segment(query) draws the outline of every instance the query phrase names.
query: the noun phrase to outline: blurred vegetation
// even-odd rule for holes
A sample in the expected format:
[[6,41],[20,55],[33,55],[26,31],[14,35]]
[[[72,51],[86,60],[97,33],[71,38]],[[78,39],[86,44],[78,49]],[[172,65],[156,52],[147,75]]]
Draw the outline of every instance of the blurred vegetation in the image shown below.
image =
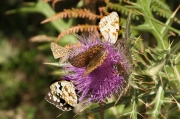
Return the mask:
[[[54,60],[50,49],[49,42],[45,41],[40,42],[30,42],[31,38],[38,35],[46,35],[51,37],[50,41],[55,39],[61,31],[75,24],[85,23],[91,23],[95,21],[90,21],[79,18],[75,19],[69,19],[59,20],[52,23],[40,24],[41,21],[54,15],[55,13],[51,7],[49,3],[46,3],[40,0],[39,1],[21,0],[2,0],[0,6],[0,13],[1,17],[0,22],[0,90],[1,94],[0,99],[0,119],[45,119],[54,118],[62,112],[52,105],[46,102],[44,98],[49,89],[49,86],[51,82],[59,77],[58,75],[54,76],[55,72],[52,72],[57,69],[57,67],[49,66],[42,64],[45,62],[54,62]],[[93,12],[97,12],[99,6],[105,5],[105,1],[95,0],[97,1],[90,4],[84,4],[82,0],[65,0],[58,2],[55,6],[55,12],[64,10],[62,9],[81,8],[85,7],[89,9]],[[105,110],[105,119],[121,118],[117,116],[124,110],[125,105],[120,105],[115,108],[111,107],[109,110]],[[142,28],[139,33],[144,40],[144,44],[150,46],[154,46],[155,42],[147,39],[155,39],[151,34],[145,32]],[[79,115],[74,118],[81,119],[95,119],[99,118],[98,113],[88,113],[86,114]],[[174,107],[169,109],[164,108],[164,112],[165,111],[169,110],[171,114],[167,118],[178,118],[180,114],[176,107]],[[168,0],[165,1],[172,11],[176,9],[180,3],[180,0]],[[74,41],[74,36],[68,35],[61,40],[60,42],[61,46]],[[66,112],[58,118],[67,119],[73,118],[75,113],[73,111],[69,112]],[[169,37],[170,41],[174,41],[174,45],[178,42],[180,38],[173,35]],[[175,22],[170,26],[176,29],[180,29],[180,27],[178,23]],[[165,23],[165,18],[161,18],[157,15],[156,17],[160,19]],[[178,10],[176,17],[180,18],[180,13]],[[111,0],[117,3],[122,0]],[[143,78],[149,79],[149,77],[143,76]],[[130,110],[130,108],[126,108],[126,111]],[[137,75],[138,78],[142,78],[141,76]],[[144,110],[139,109],[142,113]],[[166,81],[164,85],[168,85]],[[172,82],[171,86],[175,86]],[[161,90],[160,87],[157,92]],[[137,104],[132,103],[133,106]],[[138,118],[142,118],[140,115]],[[96,20],[96,25],[98,22]],[[172,105],[168,105],[169,107]],[[168,67],[167,72],[168,74]]]

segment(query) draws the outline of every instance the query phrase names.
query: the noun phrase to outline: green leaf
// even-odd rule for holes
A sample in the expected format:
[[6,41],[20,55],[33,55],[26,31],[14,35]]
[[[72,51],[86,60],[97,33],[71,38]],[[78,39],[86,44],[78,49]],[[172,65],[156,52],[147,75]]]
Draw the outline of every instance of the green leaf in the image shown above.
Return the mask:
[[[168,26],[171,26],[174,20],[176,14],[180,7],[180,4],[178,7],[173,13],[167,20],[165,24]],[[169,30],[168,27],[164,26],[164,28],[163,26],[161,32],[162,36],[163,40],[166,36],[167,38],[168,30]]]
[[154,104],[154,108],[150,111],[146,113],[151,114],[152,114],[154,118],[158,118],[159,113],[160,115],[161,109],[162,104],[163,106],[163,101],[161,100],[164,100],[164,91],[162,87],[160,86],[159,85],[158,91],[157,91],[155,99],[152,101],[151,105]]
[[132,119],[137,119],[137,113],[138,115],[137,110],[137,105],[135,101],[133,101],[131,114]]

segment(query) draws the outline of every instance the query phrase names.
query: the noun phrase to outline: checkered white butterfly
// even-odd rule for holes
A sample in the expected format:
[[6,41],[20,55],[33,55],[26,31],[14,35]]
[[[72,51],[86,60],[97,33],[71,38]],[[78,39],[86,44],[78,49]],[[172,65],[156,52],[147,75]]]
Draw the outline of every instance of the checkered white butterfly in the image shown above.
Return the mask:
[[109,43],[115,44],[118,38],[119,28],[119,17],[117,13],[118,12],[111,12],[109,15],[104,17],[100,20],[99,25],[100,30],[106,41],[111,42]]
[[76,94],[74,85],[70,82],[65,80],[61,80],[56,82],[52,84],[51,83],[50,90],[47,94],[45,98],[48,102],[54,105],[58,108],[62,110],[63,111],[69,111],[73,109],[77,104],[77,96]]

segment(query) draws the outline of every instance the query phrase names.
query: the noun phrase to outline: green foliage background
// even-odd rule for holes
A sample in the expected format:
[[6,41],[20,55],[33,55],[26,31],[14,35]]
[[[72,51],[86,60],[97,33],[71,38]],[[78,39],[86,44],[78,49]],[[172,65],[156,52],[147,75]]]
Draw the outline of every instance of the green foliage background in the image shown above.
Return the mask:
[[[1,19],[0,26],[0,94],[0,119],[17,119],[21,118],[26,119],[42,119],[54,118],[62,112],[56,108],[56,107],[46,102],[44,98],[49,89],[49,85],[52,80],[56,79],[60,76],[51,74],[59,74],[59,72],[52,72],[57,70],[57,67],[49,66],[42,64],[45,62],[54,62],[48,42],[30,42],[30,38],[37,35],[44,34],[54,37],[57,37],[58,33],[75,24],[87,23],[87,21],[80,19],[71,19],[59,20],[52,23],[40,24],[41,21],[54,15],[56,11],[61,11],[64,9],[88,7],[84,5],[82,1],[76,0],[66,0],[57,4],[55,11],[54,11],[49,4],[41,1],[10,0],[6,1],[1,1],[0,8]],[[133,42],[134,44],[132,48],[135,69],[129,81],[131,87],[130,94],[121,99],[116,107],[112,107],[114,103],[106,104],[105,119],[123,118],[178,118],[180,115],[179,111],[180,107],[179,103],[180,99],[179,95],[180,89],[180,80],[178,76],[180,73],[180,56],[179,51],[180,43],[179,30],[180,28],[178,18],[180,18],[180,12],[178,11],[176,15],[177,19],[176,20],[168,19],[172,16],[172,12],[176,9],[180,3],[180,0],[170,0],[164,1],[164,5],[160,3],[164,0],[135,0],[133,5],[123,5],[121,0],[114,0],[113,4],[109,3],[105,6],[121,13],[122,13],[121,23],[124,24],[130,9],[136,9],[148,16],[145,17],[132,13],[132,29],[133,37],[141,35],[143,41],[141,40],[137,43]],[[76,116],[77,119],[95,119],[99,118],[98,111],[98,107],[84,114]],[[74,38],[70,35],[64,38],[59,44],[63,45],[74,42]],[[67,112],[60,117],[63,119],[73,118],[74,114],[73,112]],[[154,2],[151,8],[153,12],[151,13],[148,9],[149,1]],[[169,29],[177,34],[175,36],[168,36]],[[153,22],[152,13],[154,14],[159,21]],[[160,20],[161,22],[164,27],[161,29],[159,28]],[[161,9],[157,8],[164,8],[164,11],[170,11],[162,13]],[[173,41],[172,47],[169,47],[169,42]],[[93,10],[98,10],[98,4],[96,8],[96,5]],[[146,116],[142,117],[138,114],[144,115]],[[99,4],[103,5],[101,0]],[[148,89],[144,91],[139,89]],[[175,97],[176,101],[172,98]],[[136,52],[143,51],[140,53]],[[148,106],[151,107],[149,110]]]

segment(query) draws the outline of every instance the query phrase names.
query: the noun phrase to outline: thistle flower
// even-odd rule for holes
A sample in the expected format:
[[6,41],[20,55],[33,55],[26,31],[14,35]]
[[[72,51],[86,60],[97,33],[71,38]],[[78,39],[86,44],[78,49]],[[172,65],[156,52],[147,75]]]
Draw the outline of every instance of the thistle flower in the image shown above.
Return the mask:
[[[70,64],[72,63],[68,63],[64,68],[70,72],[66,77],[67,78],[73,82],[75,86],[78,91],[77,93],[80,95],[79,102],[84,102],[84,104],[95,103],[104,102],[114,94],[119,96],[124,88],[124,87],[127,82],[127,79],[130,74],[132,70],[131,65],[129,61],[126,57],[124,53],[124,49],[122,48],[120,43],[117,44],[117,47],[114,45],[106,41],[102,42],[99,38],[95,37],[93,41],[90,36],[89,38],[80,39],[82,46],[81,48],[75,48],[73,49],[74,53],[69,56],[71,60],[71,58],[79,54],[84,53],[84,57],[88,57],[88,55],[87,50],[98,44],[101,44],[104,48],[103,50],[108,52],[107,56],[103,62],[96,68],[86,75],[84,77],[84,72],[88,72],[86,71],[86,67],[77,67]],[[119,69],[122,71],[119,71],[118,65],[120,64],[123,69]],[[95,65],[98,63],[95,63],[91,65]],[[76,61],[80,63],[82,62],[80,61]]]

